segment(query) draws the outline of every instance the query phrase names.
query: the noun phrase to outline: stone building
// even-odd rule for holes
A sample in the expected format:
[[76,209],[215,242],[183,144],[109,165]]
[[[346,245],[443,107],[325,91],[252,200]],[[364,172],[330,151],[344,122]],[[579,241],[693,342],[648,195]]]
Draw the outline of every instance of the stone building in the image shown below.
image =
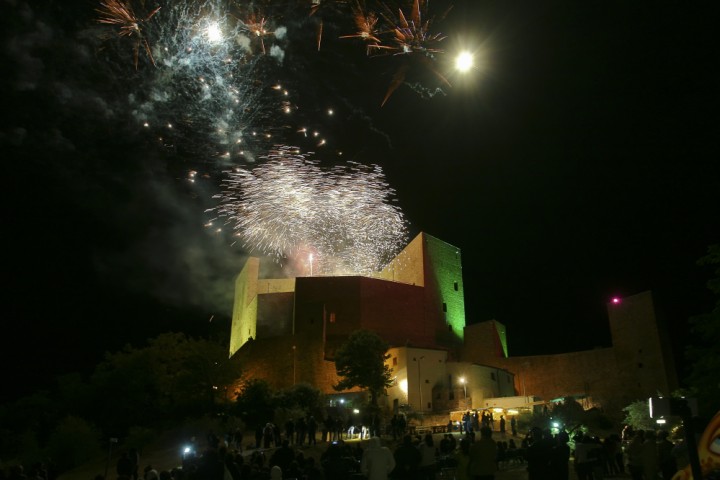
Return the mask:
[[338,381],[333,360],[334,352],[354,330],[365,329],[378,333],[390,346],[388,362],[395,382],[388,392],[387,400],[390,407],[408,406],[417,411],[430,412],[484,407],[499,403],[498,398],[516,397],[518,406],[570,396],[593,400],[610,408],[627,405],[630,401],[672,391],[677,382],[668,343],[658,324],[651,292],[645,292],[608,305],[612,346],[596,350],[521,357],[509,356],[505,326],[494,320],[466,325],[461,255],[459,249],[425,233],[421,233],[381,271],[371,276],[306,276],[291,278],[260,278],[260,259],[250,258],[236,279],[229,355],[241,357],[247,378],[263,378],[276,388],[285,388],[300,382],[312,384],[328,395],[337,394],[331,387]]

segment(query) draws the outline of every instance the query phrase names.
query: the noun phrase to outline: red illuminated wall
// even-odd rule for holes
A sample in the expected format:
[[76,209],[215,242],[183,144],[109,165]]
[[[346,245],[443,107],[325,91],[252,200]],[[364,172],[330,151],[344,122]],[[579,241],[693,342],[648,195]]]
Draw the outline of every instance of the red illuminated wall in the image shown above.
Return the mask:
[[296,335],[324,336],[330,344],[341,341],[355,330],[364,329],[380,333],[384,340],[392,345],[436,346],[434,325],[439,321],[438,315],[430,315],[424,307],[424,289],[420,287],[364,277],[309,277],[296,279],[295,316]]

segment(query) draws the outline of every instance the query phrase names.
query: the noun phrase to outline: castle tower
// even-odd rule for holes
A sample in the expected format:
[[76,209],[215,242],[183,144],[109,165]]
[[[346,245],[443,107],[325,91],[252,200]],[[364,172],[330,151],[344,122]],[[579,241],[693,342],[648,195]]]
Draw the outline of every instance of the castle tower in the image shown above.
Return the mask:
[[620,378],[618,384],[623,386],[624,392],[618,392],[624,396],[628,403],[640,399],[644,399],[658,394],[669,395],[678,385],[671,349],[665,332],[659,325],[652,293],[648,291],[628,297],[612,299],[607,305],[613,347],[616,363],[616,373]]

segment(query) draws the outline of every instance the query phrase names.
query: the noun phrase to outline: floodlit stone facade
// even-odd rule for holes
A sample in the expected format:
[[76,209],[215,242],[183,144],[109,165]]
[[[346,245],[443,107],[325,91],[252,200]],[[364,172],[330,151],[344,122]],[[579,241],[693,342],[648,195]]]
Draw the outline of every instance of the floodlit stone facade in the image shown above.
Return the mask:
[[387,402],[393,408],[407,407],[426,413],[471,408],[484,408],[498,398],[518,398],[529,404],[539,398],[546,401],[571,396],[614,409],[661,392],[668,395],[678,385],[668,343],[658,323],[651,292],[645,292],[608,305],[612,346],[588,351],[518,357],[508,356],[508,340],[504,325],[494,320],[466,325],[460,249],[422,232],[376,276],[316,276],[274,279],[260,279],[260,260],[251,257],[236,279],[229,355],[242,359],[246,378],[264,378],[275,388],[286,388],[297,383],[309,383],[327,394],[337,394],[332,387],[338,380],[333,361],[334,352],[354,330],[364,329],[376,332],[390,345],[388,364],[396,381],[388,391]]

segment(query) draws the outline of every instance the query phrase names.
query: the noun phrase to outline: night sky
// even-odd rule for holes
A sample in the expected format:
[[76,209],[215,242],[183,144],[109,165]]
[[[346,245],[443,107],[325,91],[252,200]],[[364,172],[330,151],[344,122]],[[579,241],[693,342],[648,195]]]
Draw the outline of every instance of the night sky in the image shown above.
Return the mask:
[[[258,2],[259,11],[273,12],[278,35],[267,41],[264,57],[253,43],[252,66],[237,67],[232,84],[242,86],[236,114],[246,131],[271,132],[272,140],[250,140],[240,149],[217,131],[221,108],[216,90],[203,91],[199,76],[216,88],[220,80],[207,74],[230,70],[208,51],[201,64],[183,65],[181,53],[169,64],[160,49],[183,35],[173,22],[200,23],[204,16],[190,16],[180,2],[136,2],[138,12],[162,6],[146,26],[157,64],[154,68],[141,46],[135,69],[132,38],[108,35],[114,29],[97,23],[99,2],[1,1],[3,116],[0,139],[6,175],[4,189],[4,325],[1,360],[5,399],[50,384],[55,374],[89,370],[108,352],[170,330],[217,337],[228,333],[233,281],[248,253],[225,232],[206,226],[229,167],[258,165],[274,141],[313,152],[326,168],[348,161],[381,166],[408,224],[409,240],[422,230],[462,249],[467,323],[495,319],[507,325],[511,356],[577,350],[609,345],[605,305],[610,298],[652,290],[678,349],[686,342],[687,317],[709,311],[714,300],[705,286],[711,272],[695,264],[720,237],[717,74],[711,16],[699,6],[657,2],[650,6],[623,2],[505,2],[472,0],[431,3],[432,31],[447,35],[433,61],[412,63],[404,82],[381,107],[392,80],[406,60],[403,56],[368,57],[360,40],[337,38],[354,31],[346,3],[328,4],[310,18],[306,2]],[[476,52],[476,68],[463,76],[447,68],[460,48]],[[276,83],[288,90],[293,117],[282,117]],[[197,2],[206,17],[228,11],[218,2]],[[297,133],[300,125],[321,131],[325,145]],[[322,49],[317,50],[316,32],[323,19]],[[241,42],[226,40],[237,60]],[[452,86],[443,85],[434,71],[441,72]]]

